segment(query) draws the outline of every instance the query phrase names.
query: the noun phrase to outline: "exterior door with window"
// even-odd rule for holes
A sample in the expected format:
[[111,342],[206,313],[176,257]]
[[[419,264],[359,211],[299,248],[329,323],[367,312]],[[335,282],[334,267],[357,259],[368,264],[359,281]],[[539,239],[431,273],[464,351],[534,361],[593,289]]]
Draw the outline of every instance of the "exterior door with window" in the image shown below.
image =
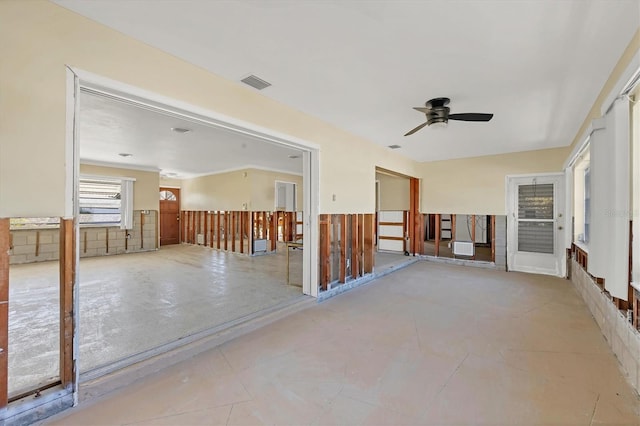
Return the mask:
[[160,211],[160,246],[180,243],[180,228],[179,224],[180,214],[180,190],[176,188],[160,188],[160,203],[159,207]]
[[509,270],[560,276],[564,276],[566,272],[566,251],[563,244],[565,231],[564,188],[564,178],[562,174],[509,177],[507,185],[507,218],[508,222],[507,259]]

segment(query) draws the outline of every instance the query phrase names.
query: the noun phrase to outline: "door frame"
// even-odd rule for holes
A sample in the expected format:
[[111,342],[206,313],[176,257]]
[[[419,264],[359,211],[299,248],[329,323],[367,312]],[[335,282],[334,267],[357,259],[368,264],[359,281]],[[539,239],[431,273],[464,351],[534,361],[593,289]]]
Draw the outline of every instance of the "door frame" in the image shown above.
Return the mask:
[[[82,89],[87,89],[93,92],[192,120],[219,127],[271,143],[292,147],[302,151],[303,169],[303,209],[304,213],[303,268],[303,294],[318,297],[319,213],[320,170],[319,146],[311,142],[214,111],[114,80],[80,69],[66,65],[66,97],[67,103],[65,149],[65,170],[66,174],[65,191],[65,218],[74,219],[74,242],[79,241],[79,228],[78,224],[79,208],[77,193],[80,166],[78,130],[78,120],[80,105],[79,95]],[[73,294],[72,298],[73,310],[72,333],[73,361],[77,366],[79,349],[79,281],[80,271],[76,269],[73,274]],[[73,377],[70,391],[73,395],[74,405],[78,404],[78,394],[80,379],[79,368],[74,368]],[[79,265],[80,244],[75,244],[75,265]]]
[[[159,186],[159,192],[166,190],[178,190],[177,202],[178,200],[178,221],[180,220],[181,206],[181,188],[174,186],[168,186],[162,185],[164,186]],[[158,216],[159,217],[158,224],[158,246],[161,247],[162,245],[162,212],[160,208],[162,205],[162,201],[159,205],[159,209]],[[178,225],[178,233],[177,237],[178,241],[177,244],[180,244],[182,237],[182,227],[180,223]]]
[[[568,219],[565,193],[566,177],[564,172],[556,172],[552,173],[541,173],[510,175],[505,176],[505,210],[507,217],[507,270],[550,275],[561,277],[566,277],[566,258],[565,235],[570,229]],[[516,268],[515,257],[517,253],[517,220],[515,216],[517,199],[517,186],[521,183],[526,183],[526,180],[543,179],[549,178],[558,184],[554,186],[554,248],[556,260],[556,266],[555,271],[545,268],[536,267],[535,265],[525,266],[520,265]],[[538,256],[548,256],[543,254],[531,253],[534,258]],[[557,233],[558,229],[564,232]]]

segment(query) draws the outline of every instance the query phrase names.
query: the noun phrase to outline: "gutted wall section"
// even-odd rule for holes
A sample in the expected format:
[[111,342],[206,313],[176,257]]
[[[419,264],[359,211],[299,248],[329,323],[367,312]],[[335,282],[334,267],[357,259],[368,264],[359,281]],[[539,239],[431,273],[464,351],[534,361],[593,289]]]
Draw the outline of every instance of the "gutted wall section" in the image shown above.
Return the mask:
[[[122,230],[118,227],[103,227],[89,226],[80,228],[78,243],[81,257],[91,257],[148,251],[157,249],[157,211],[148,211],[134,210],[134,217],[133,230]],[[10,264],[21,264],[55,260],[59,260],[59,239],[60,233],[59,228],[53,229],[23,229],[11,231]]]

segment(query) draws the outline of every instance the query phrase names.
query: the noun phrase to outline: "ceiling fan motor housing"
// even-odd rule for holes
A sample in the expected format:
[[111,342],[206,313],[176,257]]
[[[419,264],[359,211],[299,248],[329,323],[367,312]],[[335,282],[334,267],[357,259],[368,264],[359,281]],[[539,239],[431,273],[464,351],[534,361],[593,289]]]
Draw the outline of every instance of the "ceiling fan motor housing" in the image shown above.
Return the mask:
[[427,121],[429,126],[435,123],[442,123],[446,124],[448,122],[448,118],[450,110],[450,108],[445,106],[437,107],[431,109],[431,111],[427,115]]

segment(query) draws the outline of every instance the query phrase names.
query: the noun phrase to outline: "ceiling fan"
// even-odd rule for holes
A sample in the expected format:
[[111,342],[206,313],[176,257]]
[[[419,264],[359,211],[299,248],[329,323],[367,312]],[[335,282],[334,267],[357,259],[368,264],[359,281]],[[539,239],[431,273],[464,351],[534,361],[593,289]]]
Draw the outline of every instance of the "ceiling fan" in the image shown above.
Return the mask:
[[424,107],[414,107],[415,110],[422,112],[426,115],[427,121],[408,132],[403,136],[408,136],[416,132],[426,126],[434,125],[443,127],[447,125],[448,120],[487,122],[491,120],[494,114],[484,113],[465,113],[449,114],[450,110],[447,106],[450,102],[449,98],[442,97],[432,99],[426,102]]

